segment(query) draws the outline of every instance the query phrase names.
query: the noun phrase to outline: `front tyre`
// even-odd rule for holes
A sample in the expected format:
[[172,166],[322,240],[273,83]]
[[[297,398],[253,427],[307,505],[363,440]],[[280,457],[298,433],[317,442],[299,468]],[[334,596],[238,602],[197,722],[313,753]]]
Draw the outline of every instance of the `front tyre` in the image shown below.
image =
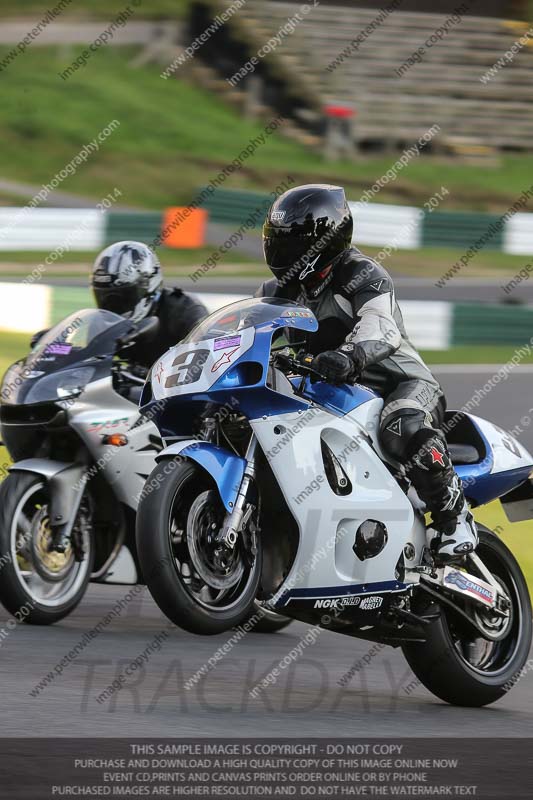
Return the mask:
[[48,552],[48,546],[51,535],[48,512],[50,497],[45,479],[35,474],[11,472],[0,486],[0,601],[18,622],[42,625],[54,623],[71,613],[82,599],[90,579],[94,557],[93,541],[88,529],[87,516],[84,499],[73,529],[73,536],[78,537],[76,545],[83,553],[83,560],[77,561],[72,542],[64,553]]
[[[435,695],[445,701],[458,706],[479,707],[493,703],[505,695],[517,681],[529,656],[532,637],[532,611],[528,588],[520,567],[507,547],[493,532],[478,524],[480,542],[476,552],[495,578],[504,588],[511,600],[509,618],[505,621],[485,610],[475,611],[477,620],[488,633],[485,638],[446,605],[439,606],[434,599],[421,595],[417,613],[438,616],[426,629],[426,643],[405,643],[402,648],[409,665],[422,684]],[[467,600],[462,610],[472,613],[472,604]],[[473,572],[471,565],[467,563],[468,571]]]
[[241,533],[232,555],[220,557],[215,537],[223,522],[226,512],[218,493],[209,475],[193,462],[185,461],[159,463],[148,479],[146,486],[157,488],[146,492],[140,503],[137,516],[137,547],[145,581],[157,605],[172,622],[189,632],[206,635],[218,634],[242,623],[251,613],[258,588],[261,570],[261,551],[253,531]]

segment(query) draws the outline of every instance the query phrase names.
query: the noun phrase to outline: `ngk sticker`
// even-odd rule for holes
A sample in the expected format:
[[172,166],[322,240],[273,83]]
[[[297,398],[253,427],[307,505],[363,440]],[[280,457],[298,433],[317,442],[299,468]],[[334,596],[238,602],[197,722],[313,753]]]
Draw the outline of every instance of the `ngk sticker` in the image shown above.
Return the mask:
[[350,606],[358,606],[360,602],[360,597],[354,595],[341,598],[324,598],[316,601],[313,608],[323,608],[327,609],[336,608],[340,608]]

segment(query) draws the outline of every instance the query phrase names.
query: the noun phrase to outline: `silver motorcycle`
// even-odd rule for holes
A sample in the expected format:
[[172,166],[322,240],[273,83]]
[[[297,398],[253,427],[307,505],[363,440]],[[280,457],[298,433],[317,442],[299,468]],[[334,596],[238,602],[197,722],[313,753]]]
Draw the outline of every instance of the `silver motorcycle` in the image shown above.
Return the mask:
[[0,600],[9,611],[34,624],[50,624],[69,614],[81,601],[89,581],[135,584],[140,576],[133,537],[138,499],[162,443],[154,424],[140,415],[136,402],[144,379],[129,371],[127,362],[117,356],[117,351],[156,332],[157,318],[150,318],[137,326],[112,312],[88,308],[71,315],[47,332],[27,357],[15,363],[5,374],[1,390],[0,421],[3,441],[14,463],[0,488]]
[[[80,602],[90,581],[128,585],[144,582],[135,547],[135,517],[146,480],[156,465],[156,455],[164,448],[160,433],[150,417],[139,413],[138,402],[146,376],[136,374],[127,360],[128,349],[157,334],[158,320],[152,316],[137,325],[109,311],[87,309],[71,314],[41,337],[29,355],[11,366],[4,377],[0,394],[0,423],[3,442],[14,462],[0,488],[0,601],[16,618],[32,624],[51,624],[70,614]],[[291,621],[275,614],[260,619],[256,630],[274,632]],[[202,419],[198,421],[198,438],[202,438]]]

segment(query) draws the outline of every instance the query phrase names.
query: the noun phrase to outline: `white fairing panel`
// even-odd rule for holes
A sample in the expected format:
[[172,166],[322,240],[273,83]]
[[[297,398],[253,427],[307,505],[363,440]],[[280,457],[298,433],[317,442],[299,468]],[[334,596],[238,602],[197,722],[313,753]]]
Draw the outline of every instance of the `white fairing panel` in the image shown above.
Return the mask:
[[[369,439],[373,425],[377,437],[377,421],[383,400],[377,399],[364,404],[344,417],[338,418],[314,406],[312,414],[308,411],[255,420],[251,424],[299,528],[300,546],[296,561],[280,592],[285,588],[306,589],[349,586],[394,581],[395,569],[407,542],[414,545],[415,555],[407,564],[411,566],[419,559],[426,540],[423,519],[416,515],[409,500],[380,458]],[[357,529],[367,519],[380,521],[387,527],[388,543],[377,557],[361,561],[352,550]],[[353,489],[348,495],[341,496],[333,491],[325,474],[321,441],[325,442],[340,463]],[[306,422],[302,426],[301,419],[305,416]]]
[[196,343],[184,343],[172,348],[155,363],[152,372],[152,391],[155,400],[185,394],[207,392],[234,363],[253,346],[256,330],[251,326],[238,332]]
[[473,415],[469,415],[474,421],[485,438],[492,451],[493,463],[490,472],[494,474],[517,469],[530,467],[533,468],[533,456],[512,435],[484,419],[478,417]]
[[[90,384],[70,410],[71,426],[85,443],[96,465],[91,468],[96,471],[101,471],[121,502],[136,510],[147,477],[156,465],[155,457],[161,448],[159,431],[151,420],[142,420],[139,409],[135,404],[113,392],[111,377]],[[103,444],[103,437],[112,434],[124,434],[128,441],[127,445],[118,447]]]

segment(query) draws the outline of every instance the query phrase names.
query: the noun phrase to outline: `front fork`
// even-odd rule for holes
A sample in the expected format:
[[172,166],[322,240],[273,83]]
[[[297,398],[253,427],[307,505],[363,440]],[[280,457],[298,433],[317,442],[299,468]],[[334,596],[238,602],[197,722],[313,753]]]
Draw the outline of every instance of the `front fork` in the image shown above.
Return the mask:
[[[49,484],[51,498],[50,507],[50,525],[52,534],[48,549],[51,552],[65,553],[71,541],[74,525],[81,505],[87,482],[87,475],[86,471],[74,484],[72,474],[77,475],[76,465],[71,470],[67,469],[57,474],[50,479]],[[83,554],[74,546],[77,562],[83,560]]]
[[239,534],[244,528],[253,512],[254,508],[249,504],[245,511],[246,500],[249,488],[256,475],[255,462],[256,451],[258,442],[255,434],[252,434],[245,456],[246,463],[240,487],[232,511],[227,514],[223,524],[217,536],[217,541],[229,550],[233,550],[237,542]]

